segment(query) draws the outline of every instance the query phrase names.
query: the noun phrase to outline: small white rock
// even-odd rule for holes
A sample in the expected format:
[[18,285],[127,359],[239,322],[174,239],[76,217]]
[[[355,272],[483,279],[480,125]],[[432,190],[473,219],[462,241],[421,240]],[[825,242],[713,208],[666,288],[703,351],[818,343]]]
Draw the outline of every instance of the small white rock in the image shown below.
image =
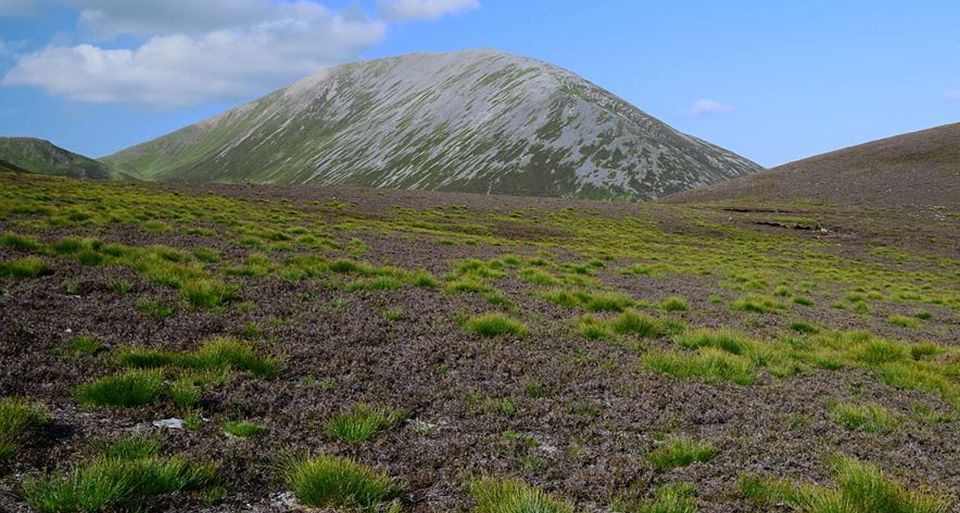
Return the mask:
[[178,418],[170,418],[152,422],[154,426],[159,428],[176,429],[184,429],[183,420]]

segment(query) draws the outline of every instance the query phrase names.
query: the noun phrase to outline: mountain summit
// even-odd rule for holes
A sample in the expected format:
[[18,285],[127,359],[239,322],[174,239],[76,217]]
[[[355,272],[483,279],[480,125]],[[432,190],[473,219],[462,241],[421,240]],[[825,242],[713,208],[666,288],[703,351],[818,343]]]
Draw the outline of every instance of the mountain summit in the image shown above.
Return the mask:
[[419,54],[355,63],[320,71],[274,93],[158,139],[126,149],[103,160],[115,170],[150,180],[163,180],[330,184],[520,195],[647,199],[706,185],[761,170],[757,163],[674,129],[605,90],[565,70],[537,60],[487,49],[440,54]]

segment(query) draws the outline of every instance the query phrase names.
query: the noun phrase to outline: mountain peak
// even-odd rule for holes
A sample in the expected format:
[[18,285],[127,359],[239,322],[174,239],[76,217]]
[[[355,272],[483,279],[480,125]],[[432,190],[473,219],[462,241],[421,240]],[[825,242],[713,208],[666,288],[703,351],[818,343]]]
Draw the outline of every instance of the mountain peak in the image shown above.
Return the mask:
[[478,49],[447,53],[420,53],[347,64],[319,71],[269,95],[149,143],[131,148],[106,159],[115,168],[150,179],[332,184],[526,195],[647,199],[759,170],[759,166],[734,154],[677,131],[607,91],[563,69],[538,60],[489,49]]

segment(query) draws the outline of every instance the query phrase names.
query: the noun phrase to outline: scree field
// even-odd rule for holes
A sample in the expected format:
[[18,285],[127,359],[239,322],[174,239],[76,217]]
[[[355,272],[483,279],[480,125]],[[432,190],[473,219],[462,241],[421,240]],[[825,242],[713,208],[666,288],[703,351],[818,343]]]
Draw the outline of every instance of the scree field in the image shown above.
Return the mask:
[[4,172],[0,182],[0,511],[49,513],[111,511],[284,511],[301,508],[386,512],[567,513],[578,511],[638,513],[751,512],[955,512],[960,488],[960,219],[948,209],[839,207],[813,203],[623,203],[327,188],[229,185],[152,185],[96,182]]

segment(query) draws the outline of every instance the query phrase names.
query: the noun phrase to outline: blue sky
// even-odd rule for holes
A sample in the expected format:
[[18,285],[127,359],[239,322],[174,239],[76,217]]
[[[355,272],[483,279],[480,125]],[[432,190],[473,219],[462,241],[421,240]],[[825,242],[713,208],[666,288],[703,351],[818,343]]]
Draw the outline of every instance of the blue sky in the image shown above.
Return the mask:
[[730,149],[769,166],[870,140],[960,120],[960,2],[952,1],[686,1],[367,0],[362,2],[311,0],[288,2],[261,0],[0,0],[0,135],[28,135],[46,138],[64,147],[96,157],[163,134],[273,90],[317,68],[348,61],[420,51],[443,51],[488,47],[542,59],[570,69],[677,128]]

